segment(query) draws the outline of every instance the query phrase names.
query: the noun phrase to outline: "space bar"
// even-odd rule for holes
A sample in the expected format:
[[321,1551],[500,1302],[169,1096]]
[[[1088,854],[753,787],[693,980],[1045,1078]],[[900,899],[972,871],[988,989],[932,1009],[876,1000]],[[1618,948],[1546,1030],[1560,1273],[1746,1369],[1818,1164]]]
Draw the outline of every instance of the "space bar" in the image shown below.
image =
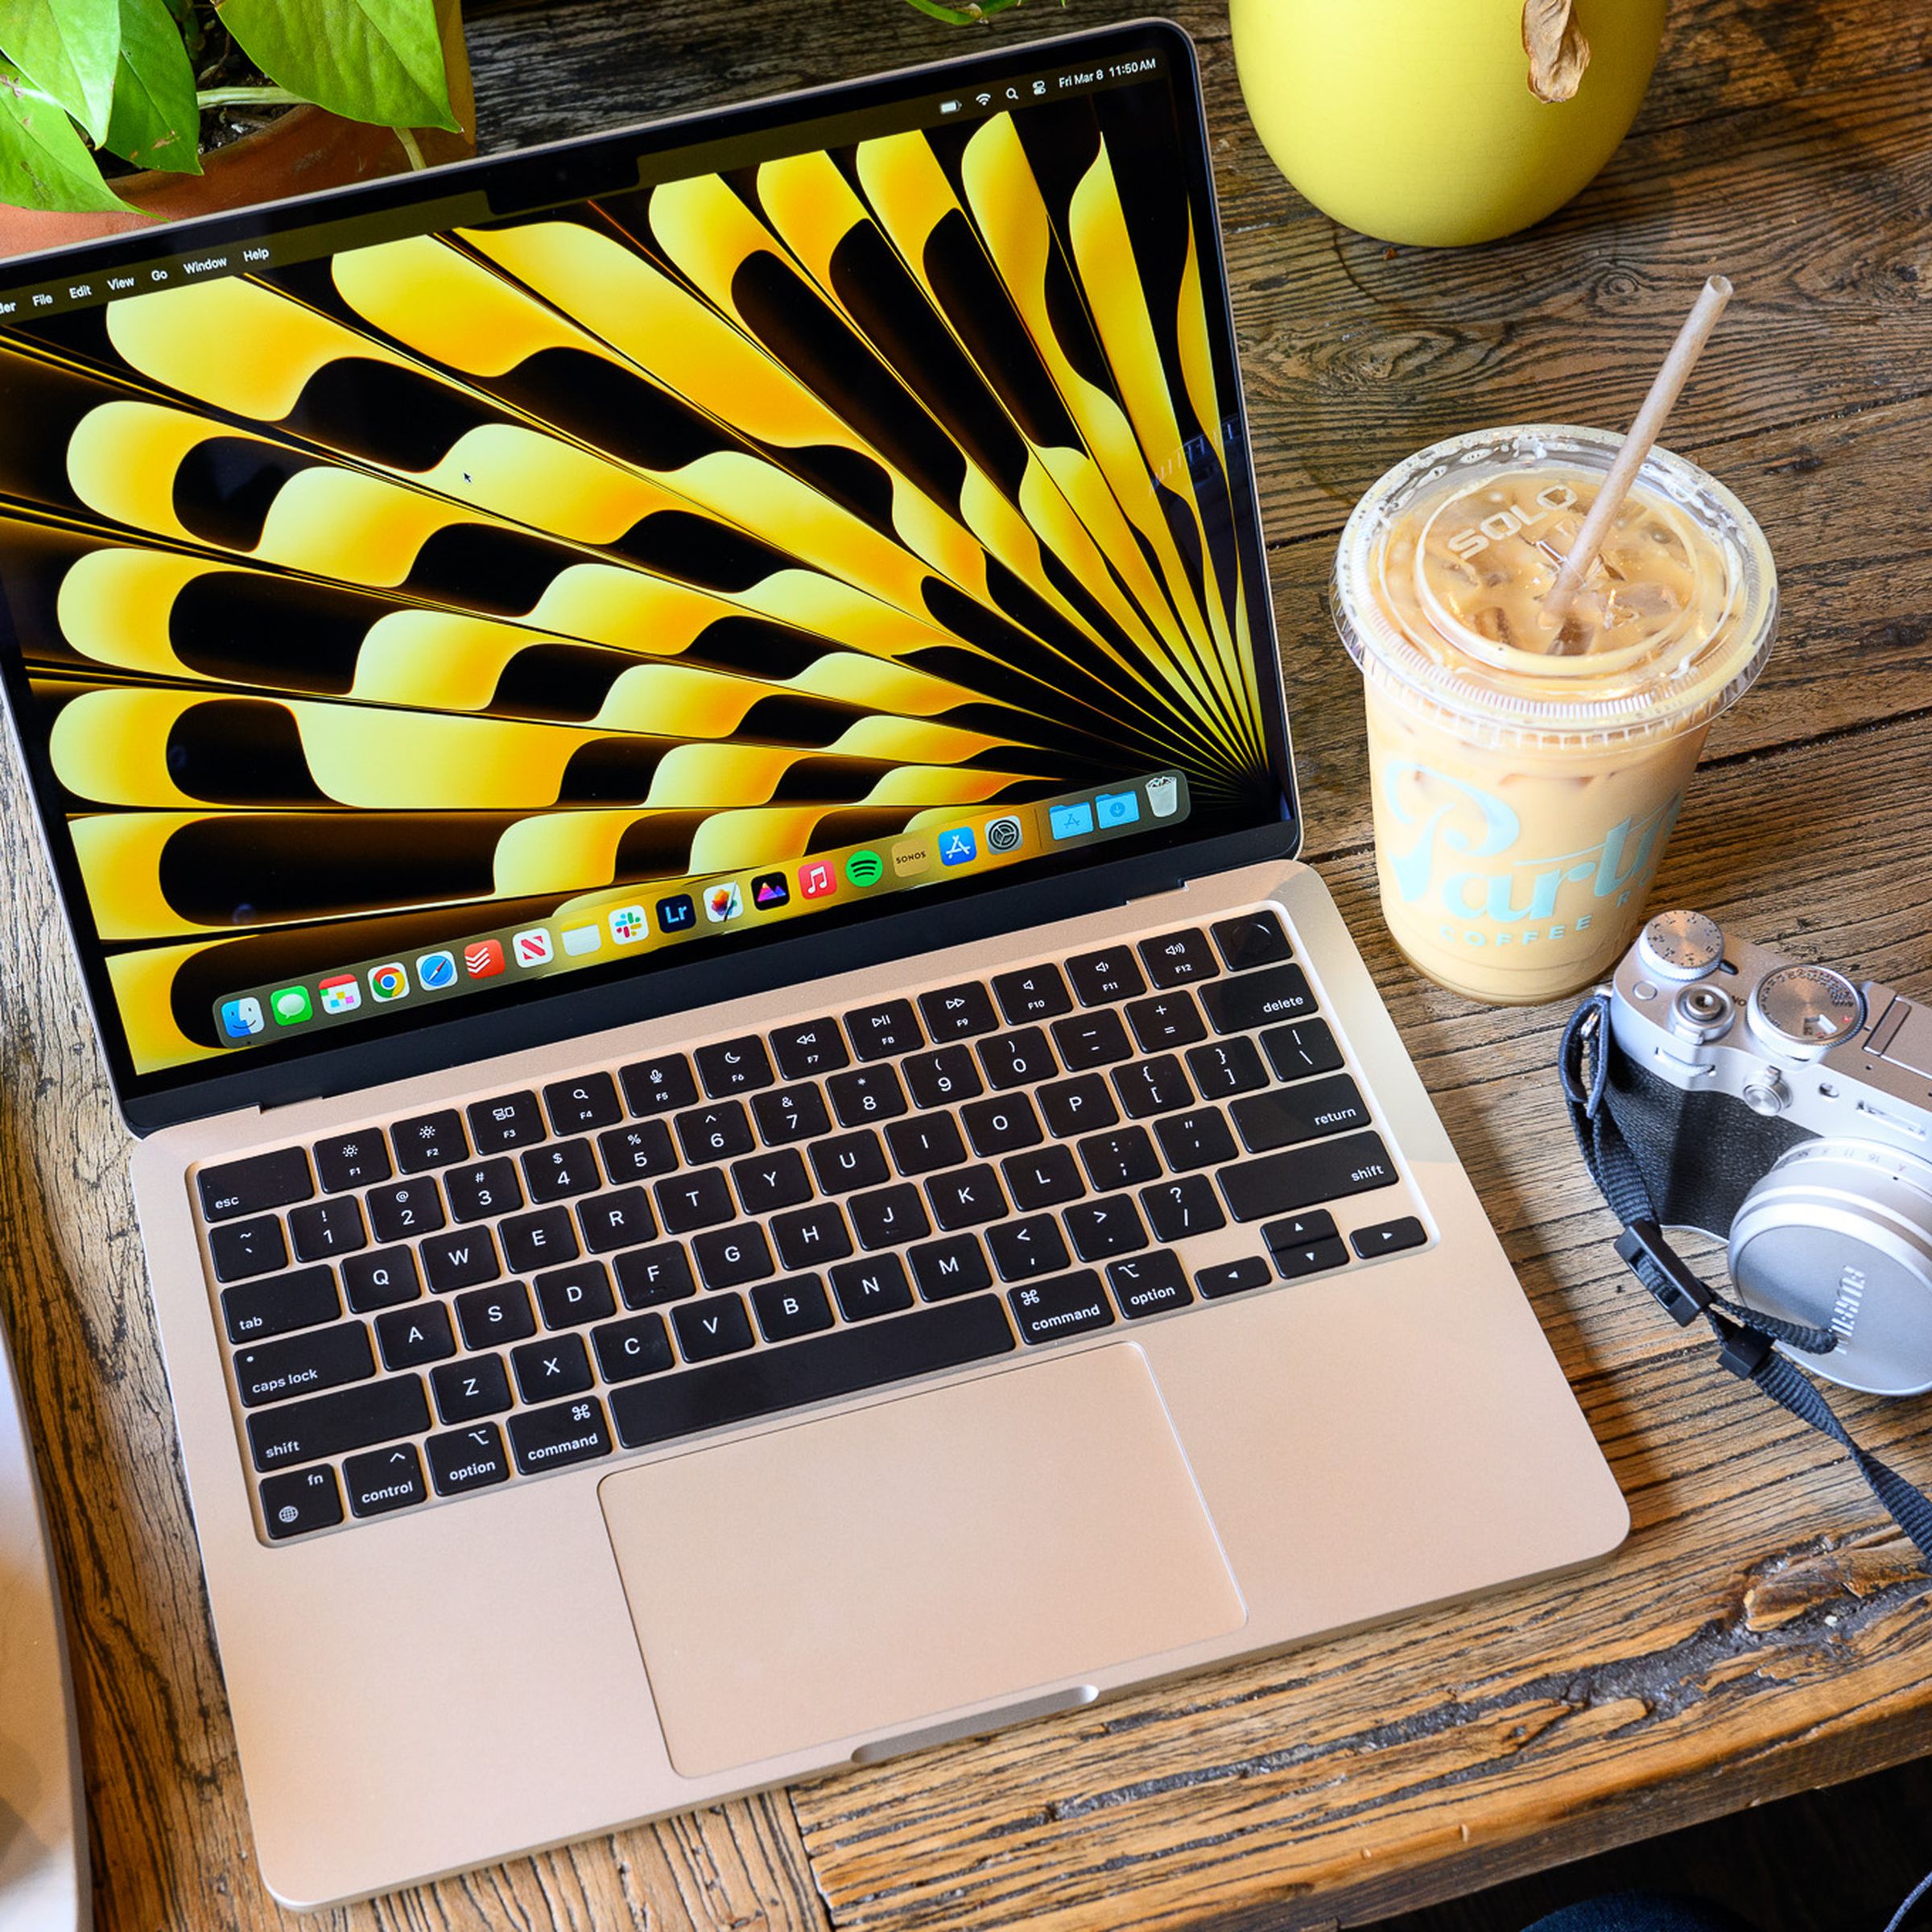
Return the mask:
[[1017,1344],[997,1298],[983,1295],[766,1350],[613,1390],[609,1402],[619,1437],[625,1447],[635,1447],[953,1367],[1013,1350]]

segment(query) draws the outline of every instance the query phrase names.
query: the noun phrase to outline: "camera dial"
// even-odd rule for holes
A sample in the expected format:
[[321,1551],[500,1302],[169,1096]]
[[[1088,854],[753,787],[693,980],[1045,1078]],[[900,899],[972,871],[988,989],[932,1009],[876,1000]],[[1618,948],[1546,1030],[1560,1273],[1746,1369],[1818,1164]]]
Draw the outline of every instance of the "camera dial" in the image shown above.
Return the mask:
[[1640,960],[1656,977],[1674,983],[1699,980],[1715,970],[1722,961],[1724,942],[1721,929],[1706,914],[1680,909],[1656,915],[1644,927],[1637,947]]
[[1917,1393],[1932,1388],[1932,1165],[1915,1156],[1863,1141],[1824,1139],[1807,1141],[1786,1152],[1751,1189],[1731,1225],[1728,1257],[1730,1274],[1744,1303],[1758,1311],[1835,1332],[1838,1345],[1823,1356],[1787,1350],[1807,1368],[1839,1385],[1882,1395]]
[[1864,1022],[1864,1008],[1861,994],[1846,976],[1828,968],[1790,964],[1761,979],[1749,996],[1748,1016],[1754,1031],[1774,1050],[1803,1059],[1816,1059],[1855,1034]]

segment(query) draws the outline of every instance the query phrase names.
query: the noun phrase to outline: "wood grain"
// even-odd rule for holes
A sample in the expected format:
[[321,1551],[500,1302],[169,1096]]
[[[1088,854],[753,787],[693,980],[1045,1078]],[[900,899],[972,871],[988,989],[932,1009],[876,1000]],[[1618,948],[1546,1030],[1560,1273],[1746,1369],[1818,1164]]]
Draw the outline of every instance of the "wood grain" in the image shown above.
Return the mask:
[[[1932,1591],[1843,1463],[1661,1319],[1607,1253],[1608,1222],[1575,1161],[1547,1074],[1559,1013],[1483,1013],[1422,983],[1396,960],[1375,911],[1357,695],[1323,607],[1333,536],[1353,498],[1389,461],[1447,430],[1523,417],[1620,423],[1629,415],[1695,282],[1721,265],[1740,291],[1666,439],[1718,471],[1760,514],[1780,561],[1784,632],[1764,683],[1715,731],[1658,889],[1764,939],[1932,996],[1932,540],[1923,514],[1932,473],[1932,14],[1868,0],[1807,7],[1741,0],[1678,5],[1639,127],[1597,184],[1532,234],[1469,252],[1396,251],[1334,229],[1276,175],[1242,115],[1223,7],[1195,0],[1174,9],[1199,40],[1312,853],[1336,893],[1634,1508],[1637,1534],[1605,1569],[1192,1679],[1096,1710],[324,1916],[331,1932],[636,1928],[1293,1927],[1356,1922],[1932,1748]],[[284,1926],[258,1882],[138,1258],[122,1146],[12,762],[0,782],[0,1307],[14,1337],[68,1592],[105,1928]],[[646,8],[619,0],[471,0],[484,142],[491,150],[966,50],[987,36],[953,35],[894,0],[699,0]],[[1842,1399],[1845,1414],[1909,1472],[1932,1480],[1924,1406]],[[1141,0],[1027,4],[997,27],[1005,40],[1139,14]]]

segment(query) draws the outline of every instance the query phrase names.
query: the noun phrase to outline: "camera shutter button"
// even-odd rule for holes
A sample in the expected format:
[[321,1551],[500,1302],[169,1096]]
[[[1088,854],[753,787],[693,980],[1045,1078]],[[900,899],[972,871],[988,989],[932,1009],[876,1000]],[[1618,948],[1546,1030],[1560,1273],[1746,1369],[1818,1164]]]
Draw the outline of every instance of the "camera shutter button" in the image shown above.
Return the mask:
[[1781,1073],[1777,1068],[1767,1067],[1748,1076],[1743,1087],[1740,1097],[1757,1114],[1773,1117],[1781,1114],[1790,1103],[1791,1094]]

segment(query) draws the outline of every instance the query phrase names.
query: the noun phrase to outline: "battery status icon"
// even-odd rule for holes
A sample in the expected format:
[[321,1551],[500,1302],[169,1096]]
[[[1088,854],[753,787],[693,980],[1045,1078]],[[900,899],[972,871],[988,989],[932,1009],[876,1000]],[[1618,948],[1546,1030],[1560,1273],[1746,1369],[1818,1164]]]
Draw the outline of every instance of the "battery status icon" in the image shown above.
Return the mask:
[[943,101],[940,105],[940,111],[943,114],[952,114],[957,112],[962,105],[960,100],[955,99]]

